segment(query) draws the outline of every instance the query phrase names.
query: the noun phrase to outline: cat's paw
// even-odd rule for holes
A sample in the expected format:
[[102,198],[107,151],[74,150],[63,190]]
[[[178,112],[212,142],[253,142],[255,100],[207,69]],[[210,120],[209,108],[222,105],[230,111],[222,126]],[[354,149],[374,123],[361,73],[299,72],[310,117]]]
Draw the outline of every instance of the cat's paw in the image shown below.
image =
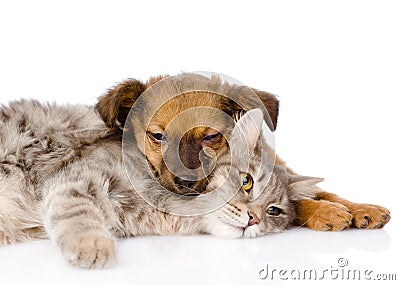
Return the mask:
[[317,207],[307,221],[306,225],[310,228],[314,230],[323,231],[340,231],[350,227],[352,225],[352,221],[353,217],[348,208],[341,204],[322,200],[320,200]]
[[98,269],[102,268],[109,267],[114,264],[116,260],[115,247],[115,242],[112,238],[100,235],[92,234],[84,235],[65,245],[64,250],[64,254],[71,265],[81,268],[88,269]]
[[353,226],[357,228],[366,229],[375,229],[382,228],[385,224],[389,222],[390,218],[390,212],[385,208],[377,205],[367,204],[355,204],[350,207],[353,218]]

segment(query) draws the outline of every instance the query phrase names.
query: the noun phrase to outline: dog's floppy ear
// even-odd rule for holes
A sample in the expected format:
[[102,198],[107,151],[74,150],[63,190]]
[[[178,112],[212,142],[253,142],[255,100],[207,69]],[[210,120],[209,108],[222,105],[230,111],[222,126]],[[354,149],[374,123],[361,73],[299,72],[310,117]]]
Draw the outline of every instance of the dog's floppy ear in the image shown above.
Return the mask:
[[98,112],[108,127],[113,128],[117,126],[123,127],[124,125],[130,109],[136,100],[144,91],[146,89],[145,84],[137,80],[133,79],[127,79],[108,90],[106,94],[100,97],[96,106]]
[[135,79],[128,79],[109,89],[107,93],[99,98],[98,102],[96,105],[96,109],[107,126],[111,128],[118,127],[124,127],[125,122],[128,115],[131,107],[142,93],[149,87],[155,83],[169,76],[170,75],[165,75],[159,76],[152,77],[145,83]]
[[274,95],[270,93],[254,89],[253,90],[258,96],[264,105],[266,109],[267,110],[271,121],[269,123],[267,118],[266,122],[267,124],[272,131],[276,130],[279,111],[279,102],[275,95]]
[[[257,95],[258,99],[255,98],[255,96],[248,96],[248,93],[242,93],[238,92],[238,94],[234,94],[233,98],[234,102],[232,105],[232,103],[228,104],[230,108],[233,108],[233,111],[237,112],[243,110],[247,111],[256,108],[260,108],[260,99],[265,108],[265,110],[269,113],[267,114],[264,113],[264,120],[272,132],[276,129],[279,111],[279,102],[275,95],[266,92],[251,88],[250,90]],[[244,90],[248,90],[248,86],[242,89]]]

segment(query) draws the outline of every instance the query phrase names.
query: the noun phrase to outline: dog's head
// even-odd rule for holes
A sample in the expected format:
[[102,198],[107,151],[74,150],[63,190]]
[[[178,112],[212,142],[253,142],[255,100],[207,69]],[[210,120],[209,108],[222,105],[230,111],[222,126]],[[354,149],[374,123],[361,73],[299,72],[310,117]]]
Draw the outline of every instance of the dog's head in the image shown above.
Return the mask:
[[[266,111],[264,117],[270,129],[275,130],[277,122],[279,103],[275,96],[269,93],[242,86],[231,85],[224,83],[218,78],[207,78],[197,75],[186,74],[182,76],[173,77],[163,76],[152,78],[145,83],[132,79],[127,80],[115,86],[100,98],[96,107],[99,113],[107,125],[111,128],[120,128],[133,134],[139,149],[145,155],[154,174],[163,186],[176,193],[197,193],[202,192],[207,184],[207,176],[213,168],[213,162],[219,152],[227,143],[225,136],[233,126],[232,118],[237,112],[249,110],[264,105]],[[248,97],[249,91],[254,95]],[[128,114],[132,107],[128,121]]]

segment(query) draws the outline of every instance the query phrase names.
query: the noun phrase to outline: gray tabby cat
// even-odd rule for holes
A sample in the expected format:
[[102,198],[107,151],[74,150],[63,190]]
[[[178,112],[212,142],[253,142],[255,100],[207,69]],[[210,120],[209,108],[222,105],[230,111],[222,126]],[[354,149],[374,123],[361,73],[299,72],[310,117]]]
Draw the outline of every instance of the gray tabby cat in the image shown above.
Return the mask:
[[[262,148],[266,147],[259,138],[263,115],[260,110],[251,110],[239,119],[230,136],[230,149],[226,148],[219,155],[218,162],[207,189],[209,193],[193,198],[177,197],[166,191],[147,172],[147,163],[142,153],[133,147],[123,162],[120,140],[114,138],[92,107],[46,105],[33,101],[21,100],[0,108],[0,245],[40,238],[51,238],[61,249],[67,260],[73,265],[84,268],[102,268],[110,265],[116,260],[115,239],[143,235],[201,234],[205,233],[232,238],[257,236],[286,229],[293,223],[295,216],[293,201],[313,196],[314,184],[321,180],[289,175],[285,170],[277,167],[273,168],[267,157],[262,157]],[[211,202],[207,195],[215,195],[213,201],[230,200],[217,210],[198,216],[190,216],[191,206],[207,208]],[[140,186],[157,207],[150,206],[133,188],[126,174],[126,168],[139,182]],[[178,208],[189,216],[170,215],[160,209],[174,212]],[[235,153],[235,160],[231,162],[231,153]],[[256,168],[260,162],[265,165]]]

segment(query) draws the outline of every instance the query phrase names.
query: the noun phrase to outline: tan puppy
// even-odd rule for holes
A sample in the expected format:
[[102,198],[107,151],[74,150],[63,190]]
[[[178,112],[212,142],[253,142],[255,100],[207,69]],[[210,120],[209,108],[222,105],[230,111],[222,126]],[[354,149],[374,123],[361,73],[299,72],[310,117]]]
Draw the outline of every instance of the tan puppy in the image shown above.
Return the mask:
[[[96,107],[106,124],[117,131],[122,130],[125,124],[127,131],[131,130],[139,148],[146,157],[153,172],[163,186],[171,191],[182,194],[201,193],[207,184],[207,176],[212,168],[212,159],[226,143],[224,134],[232,128],[232,118],[237,112],[249,110],[263,105],[265,109],[265,121],[271,130],[275,130],[277,122],[279,103],[274,95],[246,87],[226,84],[216,78],[210,79],[201,85],[197,86],[198,75],[188,75],[167,78],[173,82],[165,87],[151,88],[157,81],[159,86],[167,76],[154,77],[145,83],[133,79],[127,80],[110,89],[108,93],[101,97]],[[381,228],[391,219],[388,209],[374,205],[352,203],[335,195],[321,190],[317,195],[316,200],[303,200],[297,203],[297,224],[317,230],[341,230],[351,226],[359,228]],[[283,161],[277,156],[275,163],[286,166]],[[133,105],[134,107],[127,123],[128,114]],[[208,91],[208,86],[217,92]],[[288,168],[288,172],[294,172]]]
[[[258,97],[252,89],[221,84],[219,79],[203,82],[204,77],[194,77],[188,75],[184,77],[189,82],[200,79],[200,86],[187,86],[190,91],[186,92],[185,87],[179,84],[168,84],[161,95],[156,89],[153,93],[148,90],[142,95],[143,91],[164,77],[152,78],[146,85],[135,80],[128,80],[111,89],[107,94],[100,99],[97,105],[97,109],[109,127],[123,126],[130,108],[136,103],[127,126],[132,126],[138,147],[145,155],[154,174],[167,189],[180,194],[197,193],[204,191],[207,181],[204,172],[211,160],[226,143],[224,134],[233,127],[232,117],[243,108],[238,105],[243,105],[250,109],[256,108],[261,103],[266,107],[265,121],[269,122],[270,129],[274,130],[276,125],[278,113],[278,102],[274,95],[264,92],[257,91]],[[193,89],[210,88],[215,89],[215,85],[221,87],[218,93],[214,92],[193,91]],[[241,96],[250,91],[256,98],[248,96]],[[221,93],[233,95],[229,97],[219,95]],[[135,101],[140,97],[140,101]],[[179,82],[183,79],[179,78]]]

